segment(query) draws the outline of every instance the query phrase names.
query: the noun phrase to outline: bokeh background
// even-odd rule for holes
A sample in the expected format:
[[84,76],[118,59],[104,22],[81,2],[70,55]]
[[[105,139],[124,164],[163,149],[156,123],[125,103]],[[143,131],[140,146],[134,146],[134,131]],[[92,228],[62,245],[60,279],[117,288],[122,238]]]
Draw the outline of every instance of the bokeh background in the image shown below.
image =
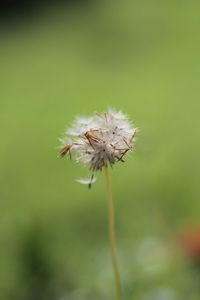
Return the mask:
[[200,230],[200,196],[199,173],[200,166],[199,113],[200,44],[199,1],[178,0],[158,1],[154,0],[114,1],[6,1],[1,5],[0,24],[0,118],[1,138],[0,161],[0,298],[6,300],[114,300],[114,285],[107,230],[107,207],[103,174],[99,173],[98,180],[91,190],[75,182],[75,178],[87,176],[89,171],[66,158],[58,160],[59,140],[76,115],[86,115],[112,107],[127,113],[140,130],[137,140],[136,151],[127,158],[126,164],[117,164],[111,172],[116,215],[117,240],[124,297],[128,300],[200,300]]

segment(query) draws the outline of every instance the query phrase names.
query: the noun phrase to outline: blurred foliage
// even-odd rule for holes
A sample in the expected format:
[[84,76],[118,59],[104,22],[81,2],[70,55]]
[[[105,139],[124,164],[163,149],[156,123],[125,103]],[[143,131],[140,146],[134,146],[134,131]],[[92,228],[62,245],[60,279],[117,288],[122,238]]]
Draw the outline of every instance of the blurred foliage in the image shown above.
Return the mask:
[[114,299],[113,276],[107,237],[107,204],[105,198],[104,178],[101,173],[91,191],[75,182],[75,178],[89,174],[87,170],[67,159],[59,160],[57,156],[59,143],[58,139],[76,115],[86,115],[103,110],[110,106],[128,113],[140,130],[135,152],[128,158],[126,164],[118,164],[111,172],[116,212],[117,236],[125,299],[150,300],[199,300],[199,274],[182,255],[178,243],[178,234],[191,224],[198,224],[200,214],[199,189],[200,145],[198,130],[200,125],[199,110],[199,66],[200,60],[199,11],[200,5],[198,1],[129,1],[125,2],[109,0],[92,3],[84,9],[70,8],[66,6],[43,9],[33,21],[27,19],[16,24],[1,26],[0,64],[0,122],[1,132],[0,165],[1,202],[0,233],[0,283],[1,299],[18,299],[106,300]]

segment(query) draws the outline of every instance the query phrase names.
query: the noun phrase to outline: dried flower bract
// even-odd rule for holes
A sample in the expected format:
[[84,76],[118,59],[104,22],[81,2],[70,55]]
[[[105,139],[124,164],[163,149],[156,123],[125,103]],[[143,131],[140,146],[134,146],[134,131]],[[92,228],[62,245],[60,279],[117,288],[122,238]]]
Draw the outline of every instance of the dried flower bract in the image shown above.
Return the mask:
[[105,166],[112,165],[119,161],[124,162],[124,157],[126,153],[133,149],[134,140],[137,129],[133,127],[127,116],[119,112],[110,109],[105,113],[96,113],[93,117],[83,118],[78,117],[74,122],[72,128],[66,131],[66,136],[61,141],[63,146],[60,152],[61,157],[68,153],[71,158],[71,152],[75,153],[76,160],[81,162],[89,167],[93,171],[101,170]]

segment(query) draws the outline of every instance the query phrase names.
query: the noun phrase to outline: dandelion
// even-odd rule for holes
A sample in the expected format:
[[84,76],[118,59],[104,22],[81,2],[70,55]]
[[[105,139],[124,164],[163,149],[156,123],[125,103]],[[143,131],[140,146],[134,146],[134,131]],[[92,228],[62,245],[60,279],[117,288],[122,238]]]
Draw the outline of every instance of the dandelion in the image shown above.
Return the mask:
[[76,118],[71,129],[67,130],[63,139],[61,138],[62,148],[59,154],[62,158],[68,153],[71,159],[73,153],[77,162],[80,162],[87,166],[91,170],[92,174],[90,179],[78,179],[77,181],[83,184],[87,184],[91,188],[92,183],[96,182],[96,177],[94,173],[100,170],[104,169],[108,202],[109,224],[109,235],[111,248],[112,260],[114,269],[117,299],[122,300],[121,292],[120,275],[117,260],[115,236],[114,212],[111,188],[109,174],[109,166],[113,166],[116,162],[124,162],[125,155],[130,151],[134,149],[135,133],[136,135],[137,130],[128,119],[126,115],[111,109],[110,109],[105,113],[97,113],[93,116],[88,118]]

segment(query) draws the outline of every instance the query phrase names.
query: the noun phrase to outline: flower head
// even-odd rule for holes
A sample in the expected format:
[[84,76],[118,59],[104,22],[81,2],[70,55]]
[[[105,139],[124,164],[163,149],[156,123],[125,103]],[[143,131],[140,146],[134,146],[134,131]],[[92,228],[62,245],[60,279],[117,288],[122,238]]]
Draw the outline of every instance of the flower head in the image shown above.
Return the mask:
[[126,116],[120,112],[110,109],[105,113],[97,113],[93,116],[88,118],[76,118],[72,127],[72,128],[66,131],[66,136],[61,141],[64,147],[60,150],[60,156],[62,157],[69,152],[70,157],[72,152],[75,154],[76,160],[81,162],[89,167],[93,171],[101,170],[104,166],[113,165],[119,161],[124,162],[124,158],[125,154],[133,149],[133,146],[137,129],[134,128]]

